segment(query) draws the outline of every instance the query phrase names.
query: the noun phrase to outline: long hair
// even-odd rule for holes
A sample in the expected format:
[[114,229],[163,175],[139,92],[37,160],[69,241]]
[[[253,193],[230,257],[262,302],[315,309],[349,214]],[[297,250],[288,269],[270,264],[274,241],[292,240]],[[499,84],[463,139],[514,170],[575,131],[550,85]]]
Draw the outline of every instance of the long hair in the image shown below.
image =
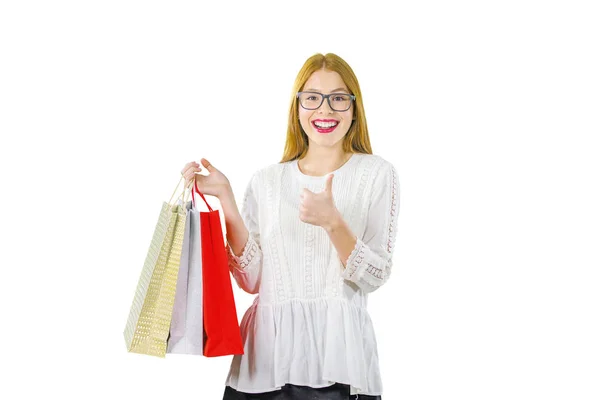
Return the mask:
[[304,157],[308,149],[308,136],[303,131],[300,125],[299,118],[297,92],[301,91],[306,82],[314,72],[322,68],[331,71],[338,72],[351,94],[355,95],[354,108],[354,119],[348,131],[343,139],[343,152],[372,154],[360,87],[357,79],[351,67],[340,57],[332,53],[325,54],[317,53],[306,60],[296,78],[292,91],[286,139],[283,156],[280,163],[290,161]]

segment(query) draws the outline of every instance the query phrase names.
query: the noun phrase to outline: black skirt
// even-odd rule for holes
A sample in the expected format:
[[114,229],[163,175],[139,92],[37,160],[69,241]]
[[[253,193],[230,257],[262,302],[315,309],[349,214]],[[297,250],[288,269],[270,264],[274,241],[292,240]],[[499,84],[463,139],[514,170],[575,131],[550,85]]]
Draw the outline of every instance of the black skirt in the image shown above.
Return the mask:
[[240,392],[227,385],[225,389],[223,400],[382,400],[380,395],[373,396],[360,394],[358,395],[350,395],[350,386],[345,384],[336,383],[334,385],[322,388],[314,388],[306,386],[302,386],[287,384],[280,390],[270,392],[258,393],[246,393]]

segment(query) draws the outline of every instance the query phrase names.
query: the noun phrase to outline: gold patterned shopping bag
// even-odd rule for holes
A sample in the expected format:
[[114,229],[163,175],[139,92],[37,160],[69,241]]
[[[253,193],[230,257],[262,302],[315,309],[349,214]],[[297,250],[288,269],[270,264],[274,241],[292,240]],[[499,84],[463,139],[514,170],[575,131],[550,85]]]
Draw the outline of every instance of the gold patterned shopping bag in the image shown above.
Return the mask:
[[[185,187],[175,203],[171,202],[183,178],[179,182],[168,203],[163,203],[137,286],[124,332],[123,332],[128,352],[132,352],[160,357],[165,357],[173,309],[187,214],[186,205],[186,191]],[[192,180],[188,187],[191,187]]]

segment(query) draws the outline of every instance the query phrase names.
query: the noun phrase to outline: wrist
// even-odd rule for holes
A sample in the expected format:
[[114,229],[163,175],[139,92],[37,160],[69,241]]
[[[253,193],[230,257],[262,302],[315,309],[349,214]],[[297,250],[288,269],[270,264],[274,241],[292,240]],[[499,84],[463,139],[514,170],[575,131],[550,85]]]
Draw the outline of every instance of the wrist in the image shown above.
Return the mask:
[[224,216],[228,220],[233,220],[239,212],[235,199],[233,192],[230,187],[222,189],[224,190],[219,194],[218,199],[221,204]]
[[230,184],[224,184],[220,190],[216,197],[218,198],[220,202],[226,201],[230,201],[234,196],[233,191]]
[[333,216],[330,220],[324,227],[327,233],[332,233],[338,230],[339,230],[340,226],[344,223],[343,219],[341,215],[338,210]]

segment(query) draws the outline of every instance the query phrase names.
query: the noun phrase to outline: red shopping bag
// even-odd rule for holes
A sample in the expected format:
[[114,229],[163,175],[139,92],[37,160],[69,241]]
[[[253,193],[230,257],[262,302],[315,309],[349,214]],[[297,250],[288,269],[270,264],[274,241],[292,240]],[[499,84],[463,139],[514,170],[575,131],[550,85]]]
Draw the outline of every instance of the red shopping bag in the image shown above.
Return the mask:
[[199,190],[195,181],[194,190],[192,194],[195,207],[194,191],[200,195],[208,207],[208,212],[200,211],[199,214],[201,230],[202,276],[204,341],[203,356],[212,357],[240,354],[244,354],[241,333],[239,325],[231,281],[219,210],[213,210]]

